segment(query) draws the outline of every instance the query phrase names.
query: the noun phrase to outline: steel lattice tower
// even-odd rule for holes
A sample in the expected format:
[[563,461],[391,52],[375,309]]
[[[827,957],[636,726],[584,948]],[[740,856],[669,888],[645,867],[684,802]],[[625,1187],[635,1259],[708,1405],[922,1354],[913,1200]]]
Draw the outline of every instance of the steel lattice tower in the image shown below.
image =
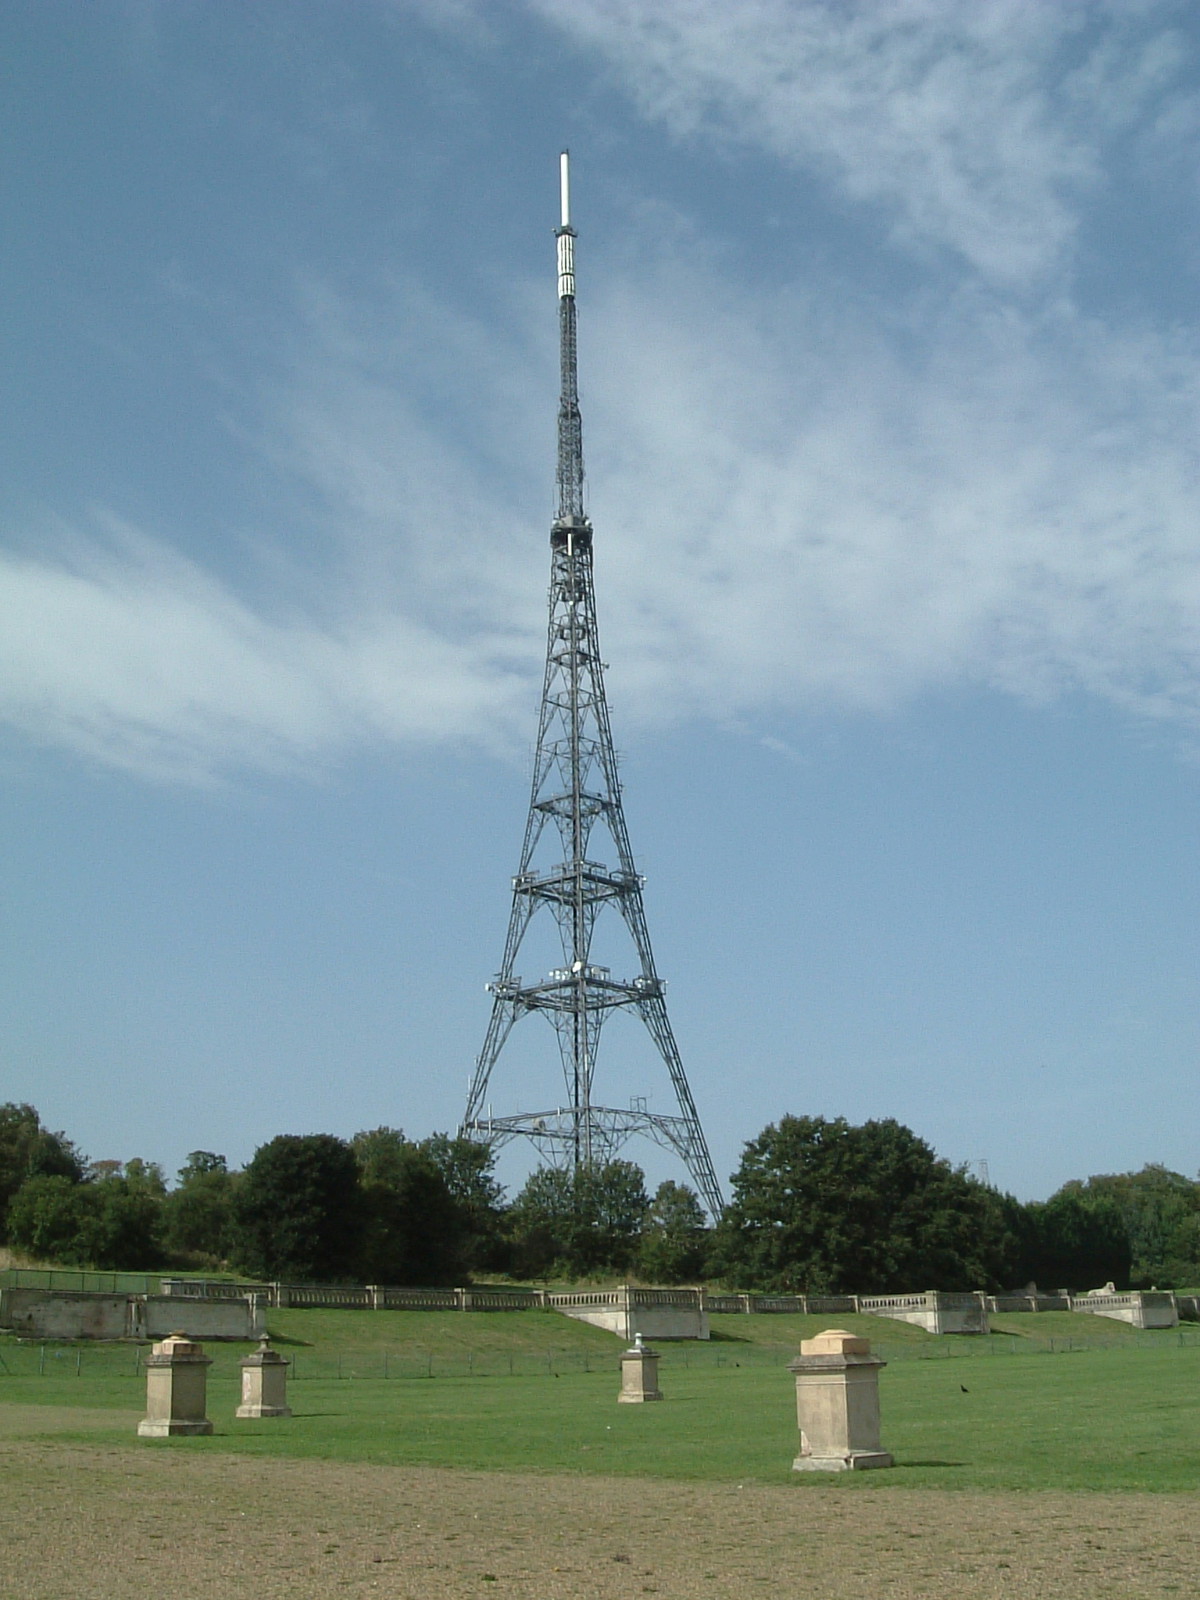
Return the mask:
[[[574,232],[570,223],[568,156],[561,156],[561,224],[557,231],[561,387],[558,417],[557,515],[552,525],[547,654],[530,805],[501,969],[488,988],[494,1002],[485,1041],[475,1068],[460,1134],[497,1145],[526,1136],[547,1159],[576,1166],[607,1162],[637,1133],[679,1154],[714,1220],[722,1208],[721,1193],[666,1010],[663,981],[656,972],[643,906],[643,880],[636,870],[627,834],[599,651],[593,579],[593,529],[585,513],[581,414],[578,404]],[[567,1092],[566,1107],[499,1117],[483,1114],[494,1067],[516,1021],[528,1012],[546,1013],[556,1029]],[[636,1013],[645,1025],[666,1067],[678,1105],[678,1115],[652,1114],[639,1096],[627,1111],[607,1108],[592,1099],[598,1044],[603,1023],[619,1007]],[[526,984],[515,968],[531,920],[544,908],[555,918],[561,939],[563,963],[540,982]],[[591,961],[591,943],[598,916],[608,907],[619,913],[632,939],[639,974],[625,982]],[[617,861],[610,869],[588,853],[598,824],[609,834]],[[543,841],[558,839],[562,861],[541,867]]]

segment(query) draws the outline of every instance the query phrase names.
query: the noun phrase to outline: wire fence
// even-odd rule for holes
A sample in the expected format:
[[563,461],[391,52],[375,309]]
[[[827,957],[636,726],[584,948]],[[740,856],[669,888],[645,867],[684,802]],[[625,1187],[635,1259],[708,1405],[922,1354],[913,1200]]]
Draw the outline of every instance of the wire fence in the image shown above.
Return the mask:
[[[562,1377],[573,1374],[616,1373],[621,1352],[585,1348],[481,1350],[367,1347],[336,1349],[279,1345],[275,1348],[290,1361],[292,1381],[369,1381]],[[1182,1328],[1153,1332],[1131,1331],[1107,1341],[1066,1336],[1045,1338],[1000,1334],[922,1342],[873,1344],[876,1353],[888,1362],[985,1360],[1026,1356],[1075,1354],[1098,1349],[1156,1350],[1185,1348],[1200,1350],[1200,1329]],[[143,1378],[149,1345],[98,1341],[64,1342],[0,1339],[0,1399],[5,1379]],[[795,1344],[774,1345],[724,1340],[707,1343],[661,1343],[658,1348],[664,1369],[708,1371],[724,1369],[784,1367],[797,1353]],[[246,1346],[207,1343],[205,1349],[213,1361],[212,1376],[236,1379]]]
[[114,1294],[160,1294],[162,1278],[158,1273],[134,1273],[66,1268],[9,1268],[0,1269],[0,1288],[30,1288],[63,1292],[84,1292]]

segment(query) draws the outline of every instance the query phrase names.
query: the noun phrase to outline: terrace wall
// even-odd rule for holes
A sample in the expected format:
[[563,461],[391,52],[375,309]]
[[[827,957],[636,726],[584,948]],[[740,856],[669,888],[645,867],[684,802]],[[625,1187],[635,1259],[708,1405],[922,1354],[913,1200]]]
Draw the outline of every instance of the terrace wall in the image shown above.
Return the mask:
[[263,1306],[255,1297],[207,1299],[161,1296],[12,1288],[0,1290],[0,1326],[9,1327],[20,1337],[71,1340],[152,1340],[180,1331],[193,1338],[216,1340],[252,1340],[266,1333]]
[[1129,1293],[1093,1294],[1072,1297],[1071,1310],[1120,1320],[1138,1328],[1171,1328],[1178,1325],[1179,1315],[1175,1295],[1169,1291],[1134,1291]]

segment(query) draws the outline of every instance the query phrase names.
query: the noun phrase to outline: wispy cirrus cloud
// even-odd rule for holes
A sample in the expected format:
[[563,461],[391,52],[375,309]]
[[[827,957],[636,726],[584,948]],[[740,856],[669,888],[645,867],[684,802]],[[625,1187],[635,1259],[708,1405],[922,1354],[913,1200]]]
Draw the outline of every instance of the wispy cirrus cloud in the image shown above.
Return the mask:
[[275,616],[265,613],[167,545],[100,514],[73,531],[57,557],[0,555],[0,718],[39,745],[54,746],[151,780],[209,783],[238,771],[315,771],[363,743],[469,741],[504,748],[511,738],[522,681],[484,640],[456,642],[394,609]]
[[[594,287],[582,319],[584,398],[603,631],[621,728],[772,715],[796,708],[889,707],[942,686],[989,686],[1038,702],[1080,690],[1147,717],[1200,726],[1200,546],[1193,515],[1200,483],[1200,350],[1193,334],[1099,327],[1067,306],[1037,315],[1005,310],[967,291],[932,315],[920,345],[900,343],[853,304],[834,317],[816,296],[745,297],[722,275],[667,258],[640,277]],[[361,744],[441,742],[495,749],[525,746],[540,666],[553,359],[541,298],[517,305],[502,335],[463,327],[445,310],[421,374],[408,336],[389,342],[386,329],[428,326],[433,303],[399,288],[377,324],[327,298],[289,383],[272,392],[262,442],[275,470],[308,497],[324,550],[319,584],[276,548],[286,579],[256,598],[108,517],[41,551],[0,558],[0,715],[27,734],[154,777],[201,779],[239,768],[319,767]],[[469,332],[477,360],[464,365],[454,347]]]
[[1191,333],[1129,330],[1120,336],[1064,307],[1041,317],[982,308],[971,294],[943,307],[919,352],[906,351],[847,311],[838,327],[809,301],[782,295],[774,306],[736,304],[724,285],[673,268],[670,283],[705,334],[700,342],[650,336],[655,294],[606,306],[605,361],[592,408],[604,453],[595,471],[606,483],[599,549],[617,679],[650,716],[744,715],[799,705],[889,707],[928,690],[951,685],[998,688],[1035,702],[1082,690],[1146,716],[1200,724],[1200,546],[1193,514],[1200,485],[1200,344]]
[[789,165],[815,170],[842,197],[883,208],[892,237],[919,250],[945,248],[992,282],[1013,287],[1035,282],[1063,260],[1077,231],[1079,198],[1104,182],[1103,158],[1113,136],[1146,114],[1162,115],[1162,97],[1176,87],[1185,50],[1163,4],[1051,6],[1036,0],[992,0],[980,6],[937,0],[871,0],[851,6],[835,0],[691,0],[665,6],[654,0],[526,0],[531,10],[607,60],[643,115],[682,139],[762,148]]
[[[1114,130],[1171,109],[1178,50],[1169,6],[1057,8],[1007,1],[972,9],[915,0],[855,7],[756,0],[731,8],[697,0],[663,9],[638,0],[526,0],[543,19],[598,52],[646,110],[688,139],[731,138],[821,171],[839,192],[880,209],[895,236],[953,251],[968,270],[933,276],[886,309],[842,282],[761,289],[658,232],[658,255],[600,281],[583,266],[581,355],[602,617],[622,726],[753,716],[805,706],[890,706],[941,685],[983,685],[1040,700],[1079,689],[1141,714],[1195,729],[1200,717],[1200,545],[1193,527],[1200,466],[1200,342],[1191,328],[1156,329],[1082,313],[1053,270],[1068,258],[1084,195],[1105,180],[1104,152]],[[361,744],[440,741],[490,749],[524,747],[540,666],[555,364],[551,278],[471,317],[413,276],[358,300],[308,282],[285,313],[292,358],[271,382],[243,378],[250,444],[304,516],[309,562],[278,528],[259,537],[273,581],[254,585],[177,551],[177,530],[133,531],[114,514],[79,517],[73,529],[23,529],[0,559],[0,717],[26,735],[150,777],[204,781],[238,769],[318,768]]]

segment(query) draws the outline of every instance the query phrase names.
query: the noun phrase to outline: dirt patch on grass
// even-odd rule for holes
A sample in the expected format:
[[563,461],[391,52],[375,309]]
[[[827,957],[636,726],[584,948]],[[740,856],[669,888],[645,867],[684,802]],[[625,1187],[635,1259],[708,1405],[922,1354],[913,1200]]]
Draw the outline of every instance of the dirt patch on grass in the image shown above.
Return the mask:
[[3,1447],[3,1493],[0,1497],[0,1595],[5,1600],[108,1600],[115,1593],[168,1594],[175,1600],[322,1600],[328,1596],[390,1596],[405,1600],[504,1594],[541,1600],[623,1600],[643,1594],[721,1600],[767,1591],[786,1600],[834,1600],[855,1592],[912,1600],[1134,1597],[1183,1593],[1200,1564],[1200,1497],[1189,1495],[976,1494],[854,1484],[700,1485],[587,1477],[571,1478],[192,1455],[180,1447],[107,1448],[63,1441],[9,1439]]

